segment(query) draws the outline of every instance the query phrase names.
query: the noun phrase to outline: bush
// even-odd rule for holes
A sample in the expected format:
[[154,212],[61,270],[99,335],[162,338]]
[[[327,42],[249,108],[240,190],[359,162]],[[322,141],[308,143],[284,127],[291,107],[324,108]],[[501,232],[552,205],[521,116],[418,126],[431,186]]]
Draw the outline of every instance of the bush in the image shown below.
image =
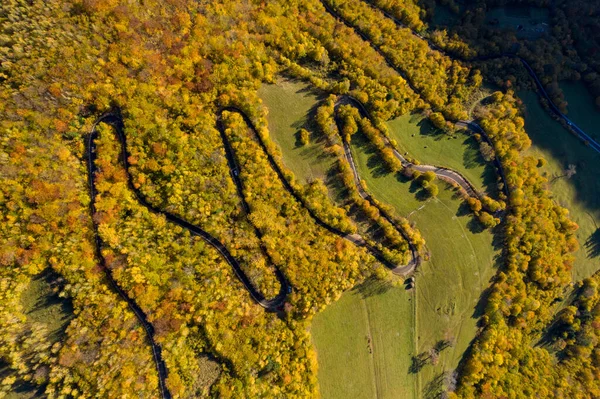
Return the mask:
[[308,131],[305,129],[303,128],[299,130],[298,134],[300,142],[303,146],[305,146],[310,143],[310,135]]
[[425,190],[429,197],[436,197],[439,193],[439,187],[434,183],[428,183],[427,187],[425,187]]
[[435,173],[431,171],[428,171],[424,173],[423,174],[421,177],[421,181],[424,182],[432,182],[436,177]]

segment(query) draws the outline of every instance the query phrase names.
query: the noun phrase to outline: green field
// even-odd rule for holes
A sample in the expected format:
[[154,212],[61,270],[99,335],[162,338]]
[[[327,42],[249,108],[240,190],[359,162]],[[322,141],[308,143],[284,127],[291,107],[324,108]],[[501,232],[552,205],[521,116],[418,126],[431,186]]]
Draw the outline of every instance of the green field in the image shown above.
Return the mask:
[[[405,375],[411,364],[409,353],[414,354],[414,345],[418,346],[418,352],[427,352],[440,340],[447,339],[453,342],[453,346],[442,351],[437,366],[427,365],[417,375],[418,396],[436,395],[441,387],[441,374],[454,369],[476,333],[475,309],[483,291],[494,274],[499,251],[494,249],[492,233],[485,231],[481,232],[479,226],[468,213],[465,207],[444,184],[440,183],[441,191],[438,198],[423,201],[413,185],[390,174],[384,173],[374,150],[361,135],[357,134],[353,139],[353,149],[360,173],[375,198],[394,206],[398,213],[407,217],[414,222],[426,239],[431,259],[422,265],[417,276],[415,318],[403,318],[403,328],[415,331],[413,345],[405,344],[404,354],[396,359],[399,363],[393,366],[402,371],[396,383],[399,388],[410,375]],[[343,352],[345,347],[364,348],[364,322],[357,319],[359,310],[358,301],[352,294],[346,294],[341,300],[316,318],[314,339],[319,355],[319,380],[324,398],[361,397],[375,397],[372,393],[377,386],[378,376],[373,370],[372,361],[364,354],[360,357],[352,352]],[[354,357],[353,368],[362,370],[353,381],[352,387],[346,387],[349,391],[341,391],[340,383],[331,381],[349,361]],[[398,300],[397,304],[390,304],[388,310],[400,312],[399,307],[406,305],[407,300]],[[386,306],[382,297],[376,296],[366,301],[380,301],[382,309]],[[388,357],[386,353],[380,353],[374,348],[373,358]],[[393,333],[386,333],[388,344],[395,339]],[[345,318],[349,324],[357,324],[352,329],[343,326]],[[416,397],[407,390],[406,395],[397,397]],[[339,345],[339,349],[329,350],[332,345]],[[325,329],[324,324],[338,327]]]
[[[416,291],[410,293],[399,287],[365,297],[364,291],[376,291],[373,281],[343,295],[341,299],[316,316],[312,328],[313,340],[318,354],[320,391],[324,398],[371,398],[375,397],[408,398],[438,391],[441,373],[454,369],[476,332],[475,308],[492,275],[498,252],[493,248],[491,232],[481,230],[464,205],[441,181],[439,198],[423,201],[420,192],[407,182],[385,173],[374,150],[359,133],[353,138],[353,148],[361,175],[376,198],[395,207],[398,213],[415,222],[427,241],[431,259],[422,265],[418,274]],[[271,136],[281,149],[284,163],[302,180],[325,176],[332,160],[322,157],[323,147],[318,143],[307,148],[298,146],[296,132],[302,126],[310,126],[307,117],[318,100],[317,96],[308,92],[305,83],[281,81],[276,85],[264,85],[259,93],[269,111],[268,118]],[[408,115],[389,122],[390,135],[399,143],[399,149],[422,161],[456,169],[472,181],[476,187],[491,190],[495,185],[494,170],[483,162],[474,139],[461,133],[454,138],[439,133],[415,116]],[[454,345],[443,350],[436,366],[427,365],[416,375],[409,372],[412,355],[430,350],[437,342],[444,339],[452,341]],[[366,340],[371,336],[371,354]],[[408,299],[416,297],[415,308]]]
[[[525,128],[533,143],[529,153],[537,157],[544,157],[547,161],[547,165],[540,169],[548,178],[553,195],[556,201],[570,210],[571,218],[580,226],[577,235],[581,248],[576,253],[576,259],[572,277],[577,280],[588,276],[600,268],[600,204],[600,171],[597,167],[600,163],[600,155],[587,147],[578,139],[572,135],[557,122],[552,119],[539,103],[537,95],[532,92],[518,92],[519,96],[526,104]],[[565,176],[565,172],[569,165],[575,165],[576,174],[569,178]],[[600,116],[596,110],[588,114],[587,119],[600,122]],[[572,115],[573,120],[579,124],[579,119],[575,119],[577,115]],[[571,102],[571,110],[576,102]]]
[[409,156],[414,158],[423,164],[429,164],[451,168],[459,172],[465,177],[479,190],[488,191],[492,194],[496,194],[496,177],[493,167],[485,162],[479,151],[479,145],[475,139],[465,133],[457,133],[452,136],[434,128],[427,120],[416,114],[407,114],[386,123],[391,137],[396,140],[398,150],[403,154],[407,152]]
[[432,382],[443,372],[454,369],[476,333],[476,320],[473,315],[481,295],[495,271],[495,265],[500,252],[493,247],[493,235],[488,231],[482,231],[462,203],[446,185],[440,182],[439,198],[422,201],[413,184],[390,174],[379,173],[377,157],[368,143],[356,136],[353,147],[361,175],[366,181],[370,191],[376,198],[393,206],[400,215],[407,216],[417,227],[426,239],[432,259],[421,266],[417,280],[417,327],[419,352],[429,351],[440,339],[450,339],[455,343],[453,347],[445,349],[441,355],[437,367],[427,366],[420,373],[420,389],[422,393],[436,388]]
[[[311,122],[313,118],[311,114],[318,103],[318,95],[313,92],[307,84],[302,82],[282,79],[276,84],[264,84],[259,90],[259,95],[268,110],[269,133],[282,152],[285,164],[303,184],[316,178],[325,179],[326,174],[332,163],[333,158],[324,155],[324,147],[320,142]],[[300,145],[297,133],[300,128],[306,128],[311,134],[311,143],[305,146]]]
[[326,399],[341,398],[365,399],[378,398],[410,398],[415,396],[415,376],[409,373],[410,358],[414,351],[414,319],[411,302],[413,295],[401,287],[391,287],[380,281],[369,281],[345,294],[341,298],[315,317],[311,329],[313,340],[318,354],[319,370],[318,374],[321,396]]

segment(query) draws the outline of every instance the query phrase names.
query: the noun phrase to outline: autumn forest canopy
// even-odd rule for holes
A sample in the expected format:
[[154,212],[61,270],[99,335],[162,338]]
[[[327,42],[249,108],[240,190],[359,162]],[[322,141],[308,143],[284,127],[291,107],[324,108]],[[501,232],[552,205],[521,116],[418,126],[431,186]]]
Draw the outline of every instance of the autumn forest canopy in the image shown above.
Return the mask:
[[[473,299],[434,311],[474,321],[471,329],[444,330],[445,338],[426,348],[415,342],[410,363],[395,377],[415,381],[415,397],[472,398],[600,398],[600,268],[599,191],[594,166],[600,164],[600,135],[575,118],[581,108],[600,121],[600,1],[405,0],[165,0],[2,0],[0,7],[0,397],[285,398],[330,397],[324,385],[323,339],[313,333],[313,320],[356,287],[386,287],[362,296],[376,298],[387,290],[411,296],[404,306],[418,316],[417,290],[425,279],[434,279],[444,293],[469,289]],[[489,254],[489,273],[480,286],[450,286],[427,269],[444,263],[443,252],[453,251]],[[575,161],[530,133],[535,106],[549,120],[542,138],[562,147],[576,146]],[[468,220],[454,243],[440,242],[430,226],[443,230],[458,217]],[[461,347],[456,359],[442,361],[443,373],[431,378],[419,373],[435,368],[447,347]],[[452,208],[459,210],[448,219],[420,211],[425,207]],[[583,108],[568,95],[567,83],[581,89]],[[369,335],[364,343],[365,359],[377,348]],[[408,318],[394,328],[410,332],[417,326]],[[400,205],[417,203],[410,212]]]

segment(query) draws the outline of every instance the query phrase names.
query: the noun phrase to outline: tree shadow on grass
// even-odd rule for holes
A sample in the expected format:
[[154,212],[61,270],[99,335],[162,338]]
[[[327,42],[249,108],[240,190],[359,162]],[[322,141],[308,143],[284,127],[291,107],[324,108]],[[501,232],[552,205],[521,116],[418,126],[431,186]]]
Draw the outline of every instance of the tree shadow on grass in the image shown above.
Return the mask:
[[430,381],[426,385],[423,390],[423,397],[426,399],[437,399],[441,397],[444,392],[444,373],[439,373]]
[[433,138],[437,141],[450,137],[446,133],[434,127],[431,123],[427,118],[423,118],[416,124],[419,128],[419,134],[424,137],[429,137]]
[[477,141],[473,137],[467,136],[462,143],[465,149],[463,156],[463,163],[466,169],[472,169],[486,164],[486,163],[481,154]]
[[352,145],[356,148],[368,155],[367,164],[371,174],[375,177],[382,177],[387,175],[390,173],[388,169],[385,164],[380,157],[376,149],[360,131],[352,136]]
[[360,295],[362,299],[364,299],[375,296],[383,294],[390,290],[393,286],[390,281],[382,280],[375,277],[371,276],[364,282],[358,285],[352,289],[352,292]]
[[488,195],[494,198],[497,198],[500,190],[498,186],[500,182],[500,178],[499,173],[494,166],[490,163],[485,163],[484,170],[481,175],[483,183],[483,187]]
[[349,196],[349,192],[343,183],[343,182],[336,167],[333,167],[328,170],[326,177],[325,183],[330,190],[334,201],[339,204],[345,204]]
[[[318,143],[324,142],[326,139],[324,135],[320,131],[316,122],[316,117],[319,106],[321,106],[321,96],[318,96],[317,101],[308,110],[303,118],[298,120],[294,122],[291,126],[299,131],[302,127],[310,132],[310,141]],[[300,142],[298,132],[295,132],[297,140],[296,143],[297,146],[301,145]],[[297,92],[303,92],[301,90]]]
[[588,237],[584,245],[586,249],[588,258],[595,258],[600,256],[600,228],[598,228],[593,234]]
[[482,233],[482,232],[486,230],[485,226],[473,215],[467,223],[467,227],[470,232],[474,234]]
[[[476,305],[475,304],[474,310],[471,317],[477,319],[481,318],[485,313],[485,309],[486,309],[489,298],[492,292],[492,287],[490,286],[483,290]],[[478,324],[481,324],[481,320],[479,320]]]
[[465,201],[461,201],[461,202],[456,213],[456,217],[457,215],[458,217],[470,215],[472,212],[471,208],[469,206]]
[[367,166],[370,170],[372,175],[376,178],[385,176],[390,174],[390,172],[386,166],[378,156],[378,154],[372,154],[367,161]]
[[409,191],[411,193],[417,193],[420,189],[421,191],[422,187],[420,183],[413,179],[414,180],[410,180]]
[[419,201],[423,202],[428,200],[433,197],[424,189],[419,185],[417,186],[420,187],[420,190],[416,191],[415,196],[415,198]]

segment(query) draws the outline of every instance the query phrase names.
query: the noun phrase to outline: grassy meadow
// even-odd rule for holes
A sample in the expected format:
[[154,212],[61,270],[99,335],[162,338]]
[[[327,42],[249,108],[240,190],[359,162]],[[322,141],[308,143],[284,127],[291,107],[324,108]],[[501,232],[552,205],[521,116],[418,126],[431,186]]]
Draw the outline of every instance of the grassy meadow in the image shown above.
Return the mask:
[[[483,231],[451,189],[441,182],[439,198],[426,200],[419,189],[409,182],[385,172],[376,153],[362,135],[358,134],[353,137],[352,147],[360,172],[370,191],[377,199],[393,206],[399,215],[407,216],[424,235],[431,258],[420,267],[415,290],[406,291],[404,287],[391,287],[380,281],[369,281],[344,294],[340,299],[315,317],[311,330],[319,364],[318,378],[322,397],[326,399],[349,398],[408,398],[435,395],[441,388],[441,373],[455,369],[476,332],[476,307],[493,274],[499,253],[494,246],[492,233]],[[318,99],[302,82],[280,81],[275,85],[264,85],[259,93],[269,111],[268,120],[272,139],[280,146],[285,163],[302,182],[325,175],[331,161],[322,157],[323,147],[318,141],[307,148],[298,146],[296,132],[301,127],[310,127],[310,113]],[[408,114],[388,123],[391,137],[398,142],[399,148],[420,161],[456,169],[470,179],[477,188],[486,189],[496,184],[493,170],[487,167],[479,155],[477,142],[467,135],[459,134],[454,138],[436,131],[426,122]],[[450,340],[454,345],[443,350],[436,365],[427,365],[417,374],[410,372],[412,355],[432,349],[441,340]]]
[[391,138],[396,140],[398,150],[419,161],[423,164],[429,164],[446,167],[456,170],[469,180],[478,190],[486,191],[494,195],[496,191],[496,176],[493,166],[485,162],[480,153],[477,141],[469,135],[461,132],[451,135],[445,133],[433,127],[429,121],[416,114],[407,114],[386,123]]
[[[525,128],[533,143],[528,153],[533,156],[546,158],[547,164],[541,168],[541,172],[547,177],[554,199],[563,206],[569,209],[571,217],[580,227],[576,234],[581,247],[575,254],[576,258],[573,273],[574,280],[579,280],[590,275],[600,268],[600,197],[600,171],[597,166],[600,165],[600,155],[587,147],[583,143],[550,117],[548,113],[542,108],[535,93],[527,91],[518,93],[525,105]],[[589,107],[586,115],[572,111],[579,107],[584,108],[583,101],[572,97],[573,92],[565,90],[569,104],[569,116],[585,130],[590,126],[600,126],[600,113]],[[566,172],[570,165],[574,165],[575,174],[569,177]]]
[[[316,178],[325,180],[326,174],[332,163],[332,158],[325,155],[323,145],[319,142],[312,123],[314,108],[319,102],[317,94],[310,90],[310,86],[303,82],[280,79],[277,84],[264,84],[259,90],[259,95],[268,111],[268,117],[269,129],[271,137],[281,150],[285,164],[303,184]],[[303,147],[300,142],[298,132],[302,128],[308,130],[311,135],[311,142]]]
[[371,193],[378,199],[393,206],[399,214],[414,222],[425,238],[431,259],[423,263],[417,275],[416,292],[416,328],[419,353],[428,351],[439,341],[445,339],[452,341],[455,345],[442,351],[437,366],[426,365],[418,375],[420,393],[430,395],[439,392],[442,373],[455,368],[476,332],[477,313],[476,307],[491,278],[495,273],[500,251],[495,247],[492,234],[488,231],[483,231],[470,214],[467,208],[443,182],[439,182],[440,192],[437,198],[424,200],[420,191],[414,183],[405,181],[401,177],[383,173],[373,147],[357,134],[353,141],[353,149],[361,175],[366,182]]
[[415,397],[416,383],[414,374],[409,374],[410,356],[415,353],[414,342],[414,319],[412,303],[414,295],[402,287],[394,287],[378,280],[370,280],[343,295],[340,300],[332,304],[314,318],[311,331],[318,358],[319,368],[318,376],[321,395],[324,399],[410,398]]

